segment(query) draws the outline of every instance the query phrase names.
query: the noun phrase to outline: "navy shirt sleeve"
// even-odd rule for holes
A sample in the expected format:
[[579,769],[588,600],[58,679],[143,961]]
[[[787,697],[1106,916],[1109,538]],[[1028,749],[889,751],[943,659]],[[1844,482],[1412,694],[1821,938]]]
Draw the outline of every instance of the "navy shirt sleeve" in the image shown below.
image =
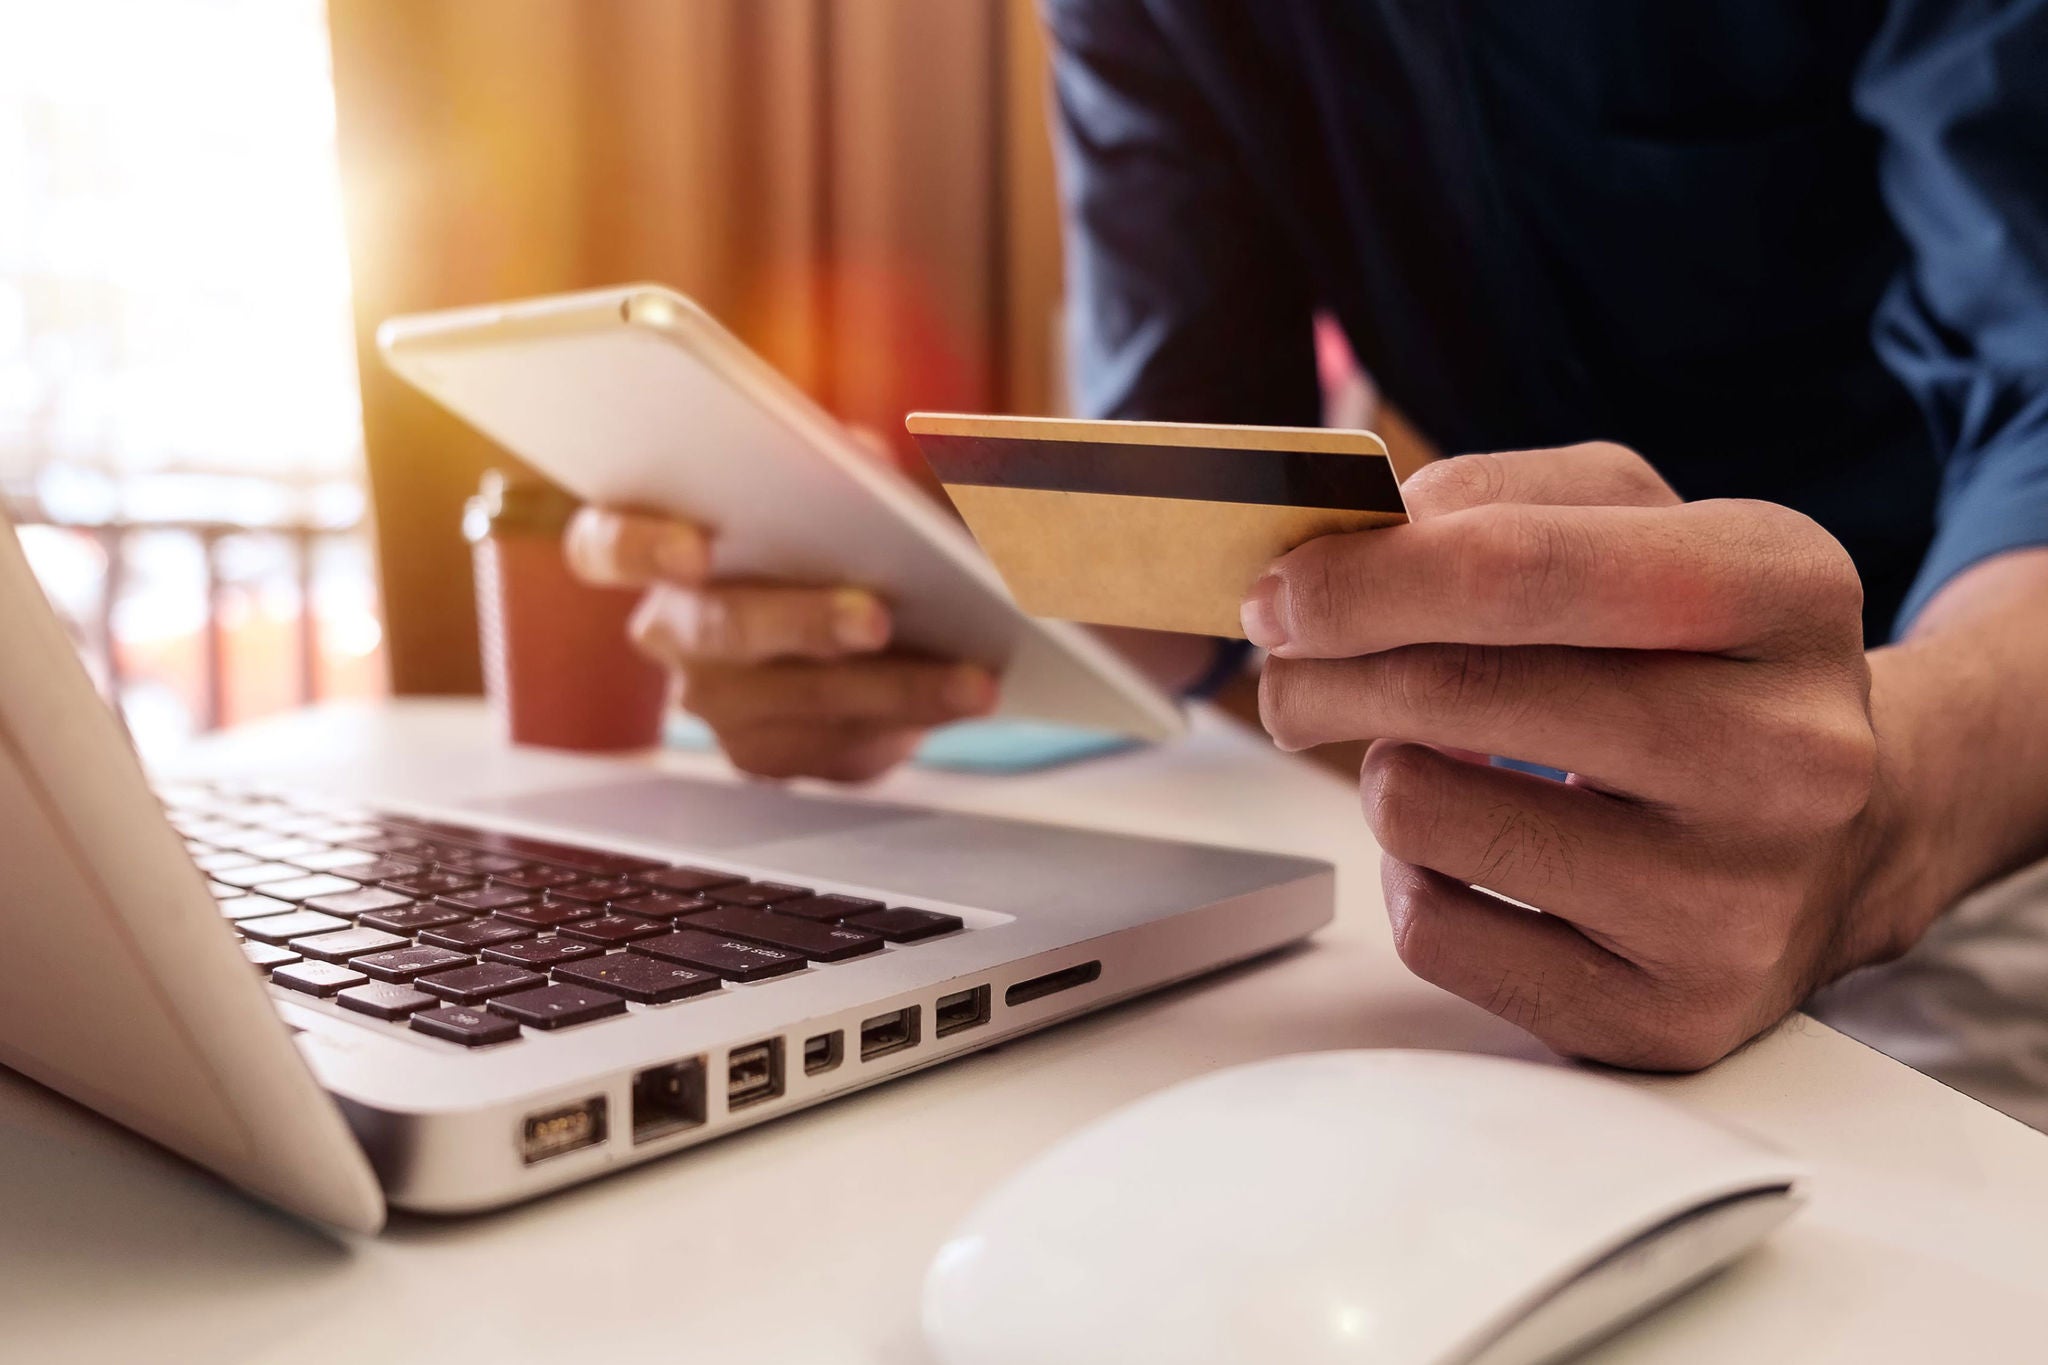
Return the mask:
[[1895,0],[1858,77],[1857,108],[1886,135],[1880,170],[1887,203],[1910,248],[1910,262],[1880,304],[1873,333],[1881,358],[1912,392],[1926,416],[1944,465],[1937,536],[1901,611],[1902,629],[1944,584],[1973,564],[2014,549],[2048,545],[2048,0]]
[[1314,425],[1320,420],[1311,326],[1313,300],[1295,252],[1245,174],[1215,111],[1159,26],[1138,0],[1043,0],[1044,16],[1053,40],[1059,162],[1065,208],[1070,376],[1076,408],[1089,417]]

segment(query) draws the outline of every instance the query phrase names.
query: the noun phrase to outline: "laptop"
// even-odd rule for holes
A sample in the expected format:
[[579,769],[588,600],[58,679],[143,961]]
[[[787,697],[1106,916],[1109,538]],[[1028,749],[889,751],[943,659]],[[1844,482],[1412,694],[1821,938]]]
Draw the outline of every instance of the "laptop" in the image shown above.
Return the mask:
[[0,1060],[287,1210],[338,1228],[374,1232],[392,1207],[446,1214],[494,1208],[689,1148],[1297,941],[1331,918],[1333,869],[1313,860],[660,775],[645,765],[441,738],[278,754],[276,772],[150,784],[0,517],[0,1012]]

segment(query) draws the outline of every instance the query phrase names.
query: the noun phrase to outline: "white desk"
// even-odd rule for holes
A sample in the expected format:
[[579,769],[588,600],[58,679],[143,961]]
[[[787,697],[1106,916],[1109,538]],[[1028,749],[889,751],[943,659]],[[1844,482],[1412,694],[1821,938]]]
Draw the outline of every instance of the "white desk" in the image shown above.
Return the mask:
[[[1400,1045],[1536,1053],[1519,1031],[1409,978],[1392,954],[1382,914],[1375,856],[1347,785],[1210,716],[1184,746],[1026,778],[985,780],[907,771],[875,789],[875,796],[1301,852],[1340,864],[1339,920],[1307,950],[1101,1015],[533,1205],[480,1219],[438,1222],[400,1217],[383,1238],[338,1244],[254,1204],[56,1097],[0,1072],[0,1357],[17,1361],[475,1361],[920,1362],[915,1316],[919,1280],[930,1251],[979,1194],[1045,1145],[1128,1099],[1225,1063],[1308,1049]],[[1812,1022],[1799,1018],[1702,1076],[1636,1081],[1738,1122],[1810,1160],[1817,1172],[1814,1203],[1756,1256],[1602,1350],[1598,1360],[1842,1362],[2041,1359],[2048,1351],[2048,1140]],[[429,749],[482,725],[474,706],[434,703],[291,718],[214,740],[210,757],[225,765],[281,762],[324,745],[406,743]],[[718,771],[712,759],[667,757],[677,771]]]

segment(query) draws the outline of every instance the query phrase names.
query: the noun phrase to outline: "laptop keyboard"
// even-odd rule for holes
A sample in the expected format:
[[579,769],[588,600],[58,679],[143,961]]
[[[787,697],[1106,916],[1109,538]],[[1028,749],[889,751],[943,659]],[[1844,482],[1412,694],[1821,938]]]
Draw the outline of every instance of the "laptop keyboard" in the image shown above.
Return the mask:
[[556,1030],[618,1018],[633,1010],[711,997],[735,984],[761,982],[962,931],[961,917],[724,872],[437,821],[331,806],[235,787],[198,785],[159,792],[251,963],[274,984],[461,1048],[513,1043],[528,1029]]

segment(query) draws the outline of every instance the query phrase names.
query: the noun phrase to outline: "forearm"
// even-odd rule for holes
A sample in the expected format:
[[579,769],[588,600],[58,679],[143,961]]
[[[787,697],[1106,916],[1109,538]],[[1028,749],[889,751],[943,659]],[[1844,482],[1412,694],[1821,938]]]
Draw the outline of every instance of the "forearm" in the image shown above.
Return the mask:
[[1879,740],[1883,773],[1873,828],[1864,908],[1874,932],[1901,950],[1962,895],[2048,852],[2048,549],[2009,553],[1974,567],[1947,584],[1923,611],[1904,642],[1872,653],[1872,716]]

